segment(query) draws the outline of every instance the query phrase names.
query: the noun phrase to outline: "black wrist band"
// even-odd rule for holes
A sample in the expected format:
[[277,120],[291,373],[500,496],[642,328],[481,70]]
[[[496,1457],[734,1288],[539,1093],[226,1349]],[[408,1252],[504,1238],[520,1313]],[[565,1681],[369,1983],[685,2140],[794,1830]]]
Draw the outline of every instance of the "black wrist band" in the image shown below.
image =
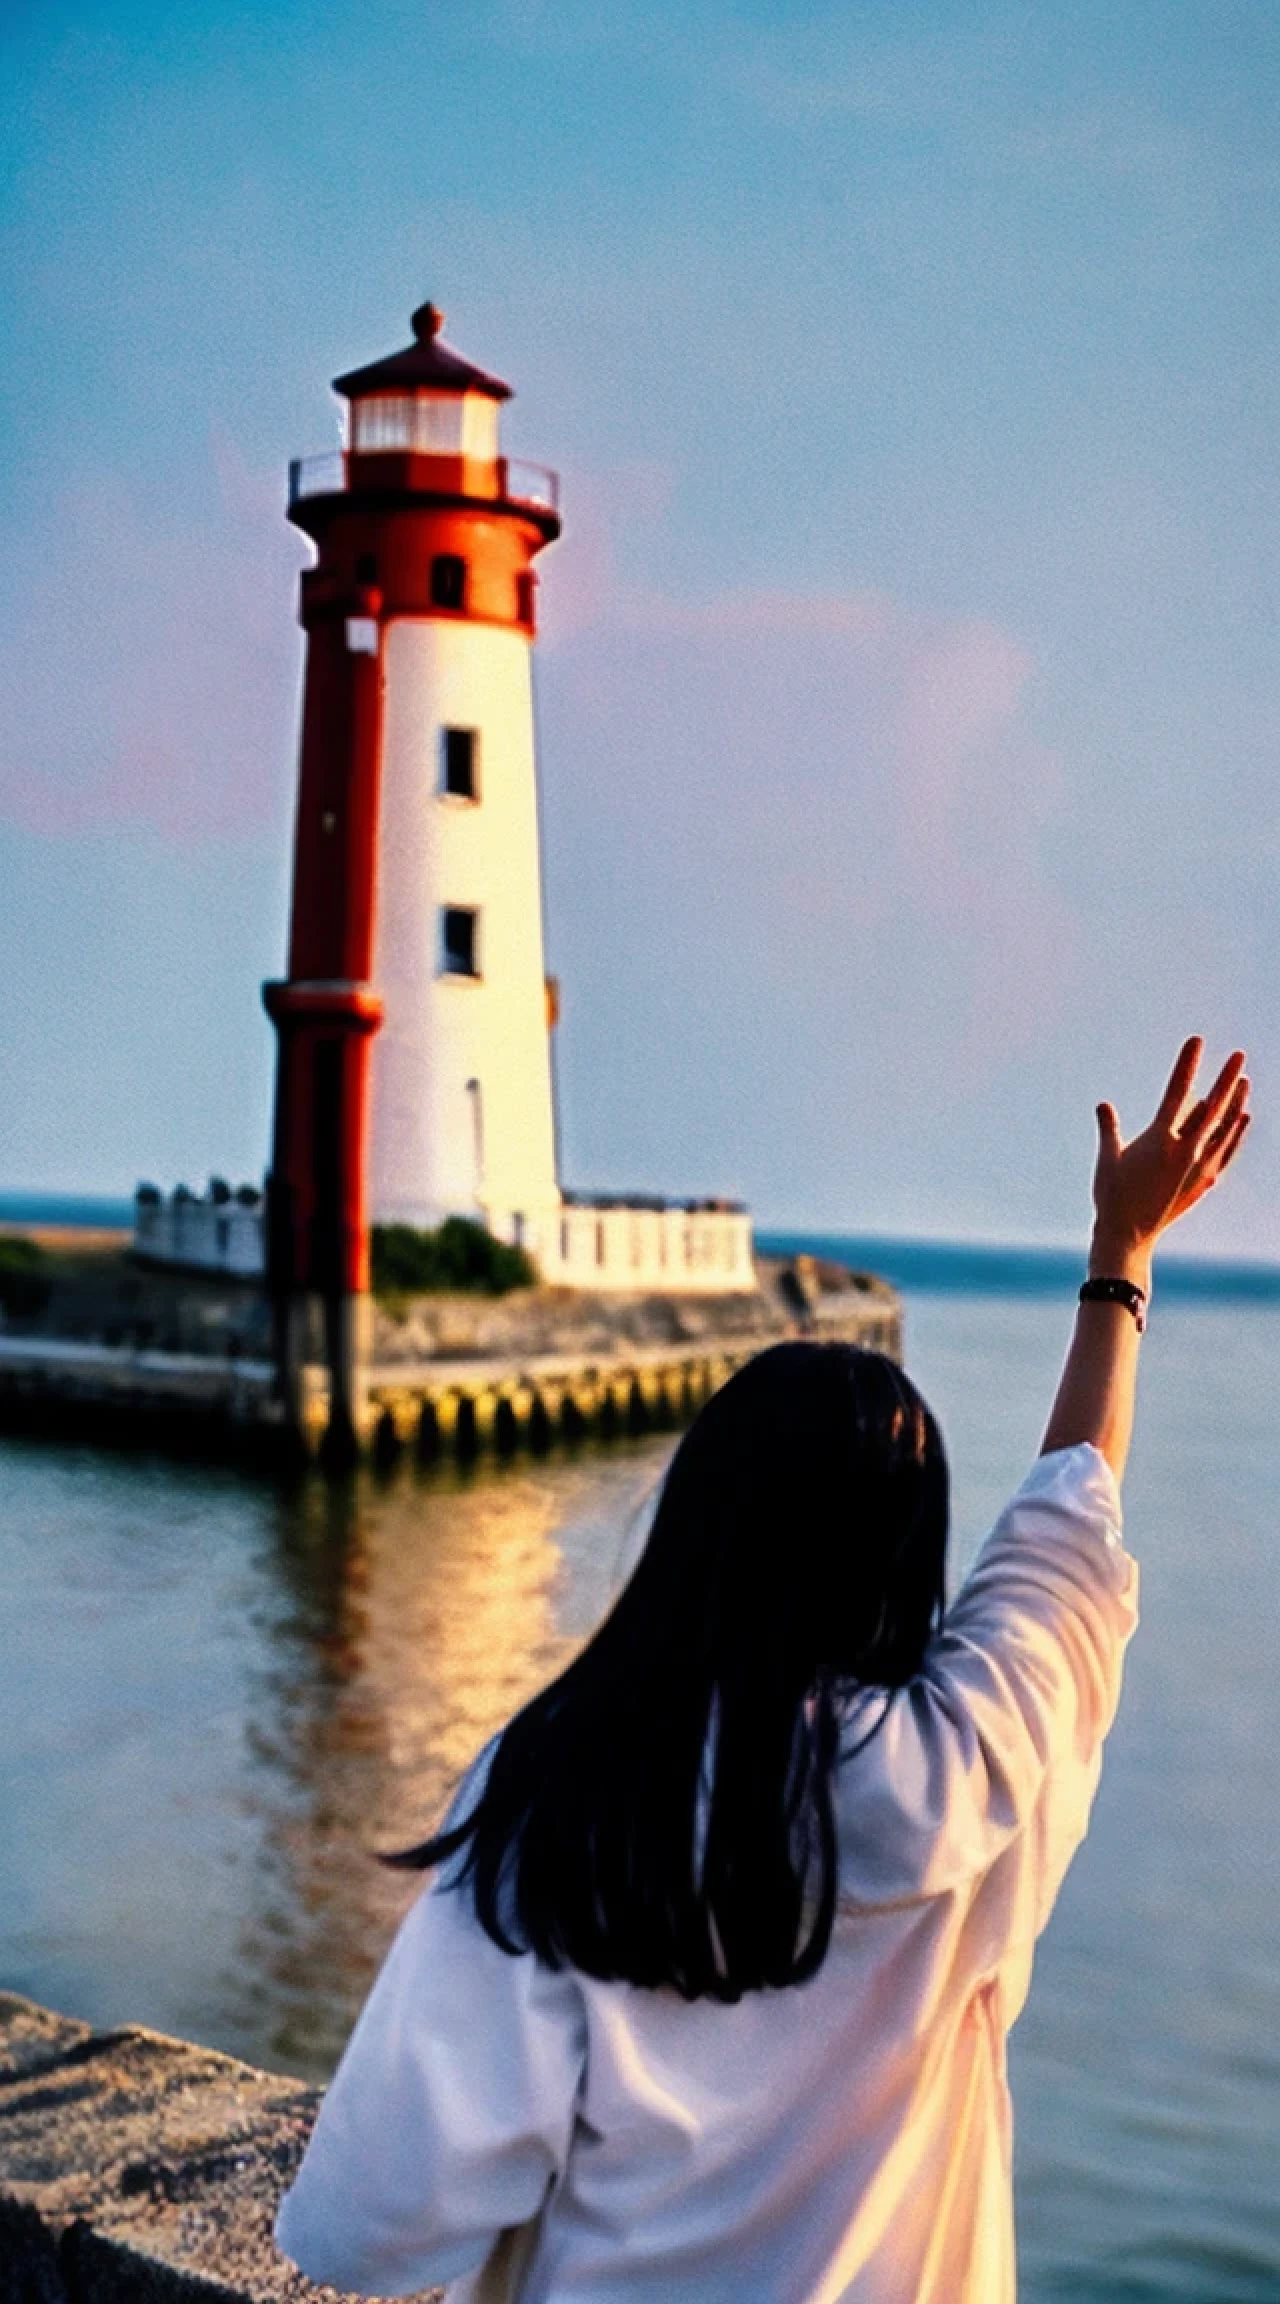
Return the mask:
[[1134,1319],[1139,1335],[1145,1331],[1147,1296],[1146,1291],[1137,1283],[1121,1278],[1098,1277],[1086,1279],[1079,1291],[1079,1302],[1115,1303],[1128,1310]]

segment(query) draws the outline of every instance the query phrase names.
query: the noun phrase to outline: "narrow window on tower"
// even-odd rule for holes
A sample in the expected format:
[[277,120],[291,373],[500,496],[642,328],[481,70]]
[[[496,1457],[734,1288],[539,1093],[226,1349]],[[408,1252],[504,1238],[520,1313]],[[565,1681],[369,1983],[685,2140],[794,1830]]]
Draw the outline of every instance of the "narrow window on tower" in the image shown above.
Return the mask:
[[441,912],[441,974],[474,978],[480,975],[478,945],[478,912],[472,908],[445,906]]
[[447,727],[441,730],[441,775],[440,790],[445,794],[472,801],[479,800],[478,761],[478,734],[474,729]]
[[439,554],[432,560],[430,572],[430,595],[433,606],[461,611],[466,606],[466,564],[462,557],[452,554]]
[[523,571],[516,576],[517,619],[532,631],[535,623],[536,604],[535,577],[532,571]]

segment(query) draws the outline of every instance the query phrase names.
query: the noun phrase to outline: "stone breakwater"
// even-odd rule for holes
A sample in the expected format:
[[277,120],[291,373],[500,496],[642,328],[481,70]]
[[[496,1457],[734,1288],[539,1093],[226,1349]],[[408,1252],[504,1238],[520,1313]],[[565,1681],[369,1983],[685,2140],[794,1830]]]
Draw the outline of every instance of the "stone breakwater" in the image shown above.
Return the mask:
[[15,1995],[0,1994],[0,2295],[6,2304],[292,2304],[334,2297],[303,2279],[273,2248],[271,2233],[276,2204],[300,2159],[318,2107],[319,2093],[296,2081],[267,2074],[222,2055],[131,2026],[100,2032]]
[[[740,1365],[770,1342],[801,1334],[838,1338],[901,1355],[901,1307],[888,1284],[838,1265],[800,1258],[758,1260],[756,1288],[717,1298],[649,1292],[607,1296],[562,1287],[521,1290],[501,1298],[443,1294],[374,1303],[362,1380],[359,1435],[371,1455],[385,1463],[407,1449],[424,1461],[444,1452],[459,1457],[676,1428]],[[0,1429],[268,1456],[300,1437],[287,1432],[270,1355],[270,1310],[257,1288],[149,1271],[117,1252],[84,1259],[38,1311],[0,1329]],[[314,1356],[301,1385],[301,1440],[318,1451],[329,1416],[318,1322]]]

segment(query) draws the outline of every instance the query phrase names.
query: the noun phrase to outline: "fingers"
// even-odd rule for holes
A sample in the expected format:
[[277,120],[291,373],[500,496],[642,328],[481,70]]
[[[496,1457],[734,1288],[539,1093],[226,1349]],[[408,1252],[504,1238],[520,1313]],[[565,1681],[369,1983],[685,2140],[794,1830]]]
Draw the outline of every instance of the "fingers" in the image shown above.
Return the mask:
[[1195,1164],[1196,1170],[1207,1172],[1210,1182],[1215,1181],[1238,1145],[1250,1117],[1247,1108],[1249,1085],[1247,1078],[1242,1077],[1231,1097],[1222,1118],[1206,1140]]
[[1114,1106],[1107,1101],[1096,1106],[1096,1114],[1100,1143],[1100,1154],[1109,1157],[1118,1156],[1122,1148],[1122,1142],[1118,1115]]
[[1175,1205],[1174,1217],[1182,1215],[1195,1205],[1211,1190],[1234,1159],[1250,1128],[1252,1116],[1246,1106],[1251,1083],[1243,1074],[1237,1082],[1225,1114],[1211,1134],[1199,1156],[1193,1160]]
[[[1229,1080],[1225,1066],[1210,1095],[1200,1099],[1187,1113],[1175,1137],[1186,1149],[1191,1164],[1195,1165],[1206,1157],[1211,1147],[1233,1122],[1247,1099],[1248,1083],[1239,1073],[1234,1080]],[[1226,1084],[1225,1101],[1216,1102],[1225,1080]]]
[[1176,1126],[1194,1081],[1203,1051],[1203,1039],[1198,1035],[1192,1035],[1184,1042],[1172,1069],[1156,1115],[1158,1124],[1171,1128]]
[[[1208,1094],[1188,1115],[1178,1132],[1193,1150],[1195,1158],[1201,1157],[1213,1135],[1227,1116],[1242,1108],[1248,1093],[1248,1082],[1244,1079],[1245,1053],[1236,1049],[1226,1060]],[[1243,1097],[1239,1092],[1243,1080]]]
[[1250,1127],[1252,1115],[1245,1110],[1236,1120],[1219,1159],[1217,1174],[1221,1175],[1234,1158]]
[[1247,1076],[1241,1073],[1233,1083],[1218,1120],[1203,1139],[1202,1156],[1218,1151],[1240,1119],[1246,1112],[1251,1084]]

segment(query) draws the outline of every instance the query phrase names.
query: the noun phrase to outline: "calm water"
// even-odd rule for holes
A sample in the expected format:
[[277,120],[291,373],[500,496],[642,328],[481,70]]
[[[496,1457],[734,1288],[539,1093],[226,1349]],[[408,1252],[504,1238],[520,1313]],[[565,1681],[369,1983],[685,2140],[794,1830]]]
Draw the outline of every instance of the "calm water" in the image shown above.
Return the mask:
[[[608,1601],[666,1443],[511,1469],[280,1493],[230,1473],[9,1442],[0,1447],[0,1642],[0,1981],[101,2022],[135,2018],[291,2071],[326,2073],[411,1885],[373,1864],[369,1851],[423,1832],[482,1738],[581,1640]],[[1030,2005],[1015,2034],[1022,2293],[1039,2304],[1187,2298],[1190,2304],[1280,2304],[1280,1383],[1280,1305],[1190,1300],[1166,1294],[1147,1338],[1140,1431],[1127,1491],[1131,1539],[1144,1561],[1144,1619],[1092,1829],[1043,1944]],[[1067,1295],[916,1292],[909,1285],[909,1362],[943,1417],[956,1467],[958,1558],[965,1558],[1034,1451],[1065,1335]]]

